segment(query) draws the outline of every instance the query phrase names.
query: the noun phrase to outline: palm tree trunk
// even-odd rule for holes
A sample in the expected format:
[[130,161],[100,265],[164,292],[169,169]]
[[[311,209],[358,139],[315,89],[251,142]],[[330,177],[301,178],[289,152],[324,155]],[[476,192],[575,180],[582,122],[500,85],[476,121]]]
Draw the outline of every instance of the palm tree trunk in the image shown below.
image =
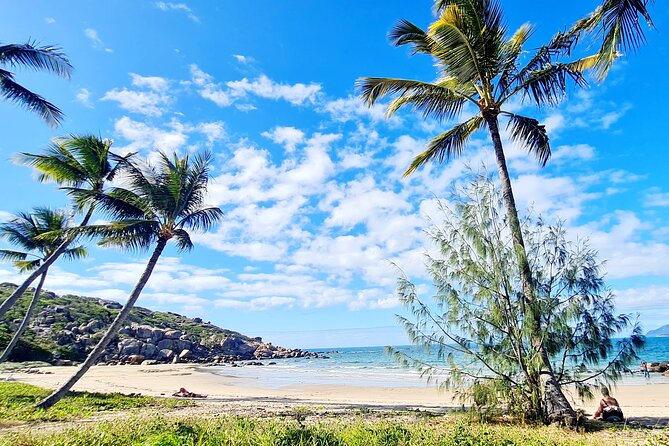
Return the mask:
[[[7,311],[15,304],[18,299],[39,276],[45,273],[52,264],[65,252],[76,237],[71,237],[64,241],[40,266],[27,277],[24,281],[0,306],[0,320],[4,316]],[[79,226],[82,227],[87,225],[94,211],[94,206],[91,206]]]
[[25,315],[18,329],[0,357],[0,363],[7,361],[12,351],[27,328],[29,324],[30,320],[39,300],[40,294],[47,275],[47,270],[42,275]]
[[125,305],[116,317],[102,338],[88,356],[84,362],[70,379],[45,399],[36,404],[36,408],[48,409],[65,396],[65,395],[96,362],[103,353],[110,342],[118,333],[122,325],[125,321],[149,279],[167,243],[167,239],[160,238],[144,271],[128,299]]
[[576,418],[574,410],[562,391],[559,382],[555,379],[550,360],[541,336],[542,328],[541,313],[535,298],[535,292],[531,269],[528,260],[517,209],[500,136],[497,116],[493,114],[484,115],[492,140],[501,183],[504,202],[515,251],[518,262],[523,296],[530,312],[534,333],[532,341],[535,352],[541,356],[541,368],[539,372],[539,380],[543,390],[542,409],[544,419],[549,422],[560,422],[565,421],[572,423]]

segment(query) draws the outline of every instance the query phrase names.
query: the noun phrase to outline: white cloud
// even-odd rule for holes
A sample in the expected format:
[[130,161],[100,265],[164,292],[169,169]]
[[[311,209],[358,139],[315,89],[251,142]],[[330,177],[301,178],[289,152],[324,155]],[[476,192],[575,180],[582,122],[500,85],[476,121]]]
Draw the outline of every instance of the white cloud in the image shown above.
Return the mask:
[[137,87],[144,88],[158,92],[164,91],[168,89],[170,84],[169,80],[165,78],[156,76],[142,76],[135,73],[130,73],[132,85]]
[[591,146],[587,144],[578,144],[574,145],[566,145],[558,146],[552,153],[550,160],[550,162],[564,163],[570,161],[585,161],[590,160],[594,157],[595,149]]
[[[350,97],[332,100],[324,104],[323,111],[329,114],[336,121],[345,122],[358,120],[360,118],[365,118],[369,119],[373,122],[379,122],[387,120],[385,111],[386,105],[378,103],[370,107],[364,104],[360,98],[355,96],[348,96]],[[400,120],[399,116],[394,116],[388,122],[394,125],[399,124]]]
[[245,102],[239,103],[250,96],[256,96],[261,98],[277,100],[284,100],[294,105],[314,104],[321,90],[321,85],[313,83],[307,84],[302,83],[290,84],[275,82],[264,74],[253,80],[245,78],[235,81],[226,82],[224,86],[215,82],[213,76],[203,71],[194,63],[190,67],[192,84],[196,86],[201,97],[210,100],[220,107],[227,107],[233,105],[243,111],[249,111],[255,109],[253,105]]
[[262,135],[276,143],[284,146],[287,152],[294,152],[296,145],[304,142],[304,132],[294,127],[289,127],[277,126],[271,130],[262,133]]
[[240,54],[236,54],[232,56],[240,63],[243,64],[249,64],[255,62],[255,60],[253,57],[241,55]]
[[214,142],[222,140],[226,137],[225,127],[223,121],[214,121],[212,122],[208,122],[202,123],[197,126],[197,131],[205,135],[209,146],[213,145]]
[[152,76],[144,77],[131,72],[132,85],[142,90],[130,90],[126,88],[120,89],[116,88],[106,92],[102,99],[106,101],[113,101],[117,102],[120,108],[135,113],[151,116],[160,116],[165,112],[166,106],[171,100],[167,90],[170,82],[164,78]]
[[665,207],[669,206],[669,192],[662,192],[657,189],[653,189],[648,193],[646,195],[644,205],[647,207]]
[[194,22],[198,23],[200,21],[199,17],[194,14],[192,10],[187,4],[183,3],[175,3],[159,1],[154,4],[159,9],[163,11],[177,11],[186,14],[188,18]]
[[195,86],[199,87],[199,92],[200,96],[213,102],[220,107],[226,107],[232,105],[233,101],[229,94],[221,89],[221,87],[213,81],[213,77],[207,73],[199,69],[197,65],[193,64],[190,66],[192,82]]
[[103,50],[106,52],[111,53],[114,51],[110,48],[107,48],[102,41],[98,35],[98,31],[92,28],[87,28],[83,30],[85,35],[89,40],[94,49]]
[[188,138],[187,133],[187,129],[184,125],[177,121],[173,120],[167,124],[167,128],[163,129],[149,126],[147,124],[134,120],[124,115],[115,122],[115,132],[122,137],[130,142],[124,149],[128,152],[142,150],[161,150],[169,152],[175,151],[185,145]]
[[52,17],[48,17],[44,19],[47,24],[52,24],[56,23],[56,19]]
[[265,75],[261,75],[256,79],[251,81],[246,78],[238,81],[231,81],[226,84],[229,88],[232,96],[238,97],[242,97],[249,94],[264,98],[277,100],[282,99],[294,105],[302,105],[306,103],[314,104],[317,96],[321,90],[320,84],[313,83],[309,84],[297,83],[292,85],[288,84],[278,83],[270,79]]
[[93,106],[90,101],[90,92],[85,88],[81,88],[77,93],[75,97],[77,101],[83,105],[88,108],[93,108]]

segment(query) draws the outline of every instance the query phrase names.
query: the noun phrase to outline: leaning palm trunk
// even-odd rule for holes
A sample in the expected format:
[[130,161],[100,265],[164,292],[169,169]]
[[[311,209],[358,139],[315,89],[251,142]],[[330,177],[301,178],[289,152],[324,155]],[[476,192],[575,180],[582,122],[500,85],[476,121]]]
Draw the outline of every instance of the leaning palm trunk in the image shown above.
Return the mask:
[[29,325],[30,320],[39,300],[40,294],[47,275],[46,270],[42,275],[37,287],[36,288],[32,299],[24,317],[18,329],[0,357],[0,363],[7,361],[17,343]]
[[570,423],[575,420],[576,415],[555,377],[541,334],[542,330],[541,313],[537,305],[532,274],[528,261],[519,218],[500,136],[497,115],[491,114],[484,117],[489,129],[494,148],[507,216],[520,272],[520,276],[523,295],[533,322],[534,334],[532,340],[535,353],[540,355],[540,367],[537,385],[541,385],[537,390],[543,393],[536,402],[540,407],[534,408],[549,422],[564,421]]
[[[0,319],[4,316],[7,311],[14,305],[19,298],[37,278],[46,273],[49,267],[58,260],[58,259],[68,248],[76,237],[70,237],[63,242],[42,264],[27,277],[24,281],[0,306]],[[80,224],[80,227],[86,226],[92,216],[94,210],[94,206],[91,206]]]
[[125,305],[107,330],[105,334],[88,356],[84,362],[70,379],[45,399],[36,404],[36,408],[48,409],[65,396],[65,395],[97,361],[104,352],[109,343],[117,336],[120,329],[130,313],[152,273],[167,243],[167,239],[159,239],[151,257],[143,273],[128,299]]

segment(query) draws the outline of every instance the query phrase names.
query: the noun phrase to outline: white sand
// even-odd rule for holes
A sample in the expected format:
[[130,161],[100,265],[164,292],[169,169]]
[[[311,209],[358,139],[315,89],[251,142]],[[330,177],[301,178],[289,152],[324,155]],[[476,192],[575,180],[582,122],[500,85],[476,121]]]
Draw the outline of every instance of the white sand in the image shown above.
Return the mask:
[[[214,368],[185,364],[170,365],[136,366],[95,366],[77,384],[74,389],[84,391],[134,393],[155,396],[168,396],[183,386],[190,391],[208,395],[207,401],[217,400],[232,403],[237,407],[252,406],[256,408],[264,406],[285,407],[298,406],[353,407],[360,406],[383,409],[399,409],[416,408],[434,410],[445,410],[459,406],[449,393],[439,391],[432,387],[363,387],[352,385],[293,385],[277,388],[263,387],[263,380],[250,380],[225,374],[225,368],[217,367],[217,374],[210,373]],[[652,384],[619,386],[611,392],[619,401],[627,417],[643,419],[647,422],[666,424],[669,419],[669,384]],[[47,367],[40,370],[51,373],[45,374],[12,373],[10,379],[54,389],[75,372],[73,367]],[[597,407],[597,400],[584,403],[574,399],[573,404],[584,409],[591,415]],[[0,379],[7,378],[9,373],[0,373]]]

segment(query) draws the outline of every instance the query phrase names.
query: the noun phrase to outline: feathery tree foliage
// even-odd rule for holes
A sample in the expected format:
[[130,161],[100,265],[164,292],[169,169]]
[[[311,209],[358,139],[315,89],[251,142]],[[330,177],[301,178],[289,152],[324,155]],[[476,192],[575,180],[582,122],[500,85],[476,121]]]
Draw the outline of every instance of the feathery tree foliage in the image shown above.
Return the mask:
[[[543,340],[559,386],[575,385],[581,397],[591,397],[591,387],[615,382],[637,358],[636,352],[644,343],[639,326],[626,315],[615,315],[613,297],[605,285],[595,253],[585,242],[570,242],[560,225],[547,226],[540,221],[524,221],[523,230],[536,293],[536,302],[541,314],[539,333],[532,317],[528,316],[513,245],[509,241],[510,228],[504,214],[503,200],[497,188],[485,178],[479,177],[457,195],[452,209],[442,204],[444,219],[442,226],[432,228],[428,233],[438,249],[438,256],[427,256],[426,268],[435,288],[432,301],[419,296],[415,285],[403,276],[398,279],[398,296],[411,312],[411,317],[399,317],[413,343],[432,351],[437,350],[445,366],[436,366],[398,351],[393,354],[405,364],[416,366],[428,379],[438,381],[441,386],[459,389],[460,394],[489,410],[505,405],[511,413],[532,419],[545,418],[540,376],[542,354],[534,340],[538,336]],[[623,341],[614,339],[630,328],[633,334]]]
[[[432,57],[438,70],[438,78],[432,82],[405,79],[368,77],[358,80],[362,98],[370,107],[386,95],[395,96],[386,109],[389,117],[404,107],[411,108],[426,118],[430,117],[442,122],[459,118],[466,104],[472,105],[476,114],[429,141],[426,150],[415,157],[404,176],[409,175],[429,162],[440,162],[462,154],[471,136],[478,130],[487,128],[493,144],[511,236],[514,246],[526,307],[535,325],[536,350],[542,352],[542,358],[536,362],[544,386],[543,395],[545,418],[550,421],[575,420],[575,413],[562,391],[552,368],[545,340],[539,336],[541,315],[509,174],[499,126],[500,117],[504,118],[512,140],[526,147],[543,167],[551,156],[549,138],[545,128],[537,119],[505,110],[510,99],[521,98],[538,106],[555,105],[562,100],[570,83],[586,86],[585,71],[594,70],[601,77],[605,76],[622,47],[634,48],[644,36],[638,24],[638,13],[649,19],[646,0],[608,0],[589,17],[578,22],[570,30],[556,34],[549,43],[527,54],[526,45],[533,33],[533,27],[526,23],[508,37],[504,23],[502,9],[497,0],[436,0],[435,7],[437,18],[426,31],[406,20],[401,20],[389,34],[394,45],[411,45],[414,54],[419,53]],[[585,33],[602,33],[604,40],[600,52],[586,57],[569,59],[578,41]]]
[[207,153],[191,158],[187,155],[180,159],[175,155],[171,158],[161,152],[157,166],[132,164],[125,161],[124,176],[125,187],[116,187],[107,192],[84,190],[72,192],[79,203],[94,203],[100,211],[113,220],[110,224],[94,225],[77,228],[71,232],[102,238],[98,243],[102,246],[113,246],[130,251],[144,251],[155,246],[144,271],[124,306],[99,342],[78,370],[68,381],[36,406],[47,409],[60,400],[100,357],[111,340],[115,338],[150,277],[163,251],[170,240],[174,240],[179,251],[190,251],[193,246],[188,230],[205,231],[211,228],[221,219],[223,214],[219,207],[204,207],[210,168],[211,155]]
[[[30,213],[19,213],[6,223],[0,225],[0,238],[4,239],[22,250],[0,250],[0,259],[11,261],[19,271],[24,272],[36,269],[57,250],[64,240],[62,235],[69,225],[69,217],[64,211],[57,211],[47,208],[36,208]],[[0,356],[0,363],[6,361],[26,329],[39,300],[40,293],[48,272],[48,268],[41,274],[40,279],[24,317],[13,337]],[[76,246],[64,249],[62,256],[69,259],[77,259],[85,257],[87,253],[83,246]],[[61,234],[61,236],[48,240],[41,238],[42,235],[55,233]]]
[[[0,45],[0,66],[14,68],[23,67],[52,73],[69,80],[72,71],[72,67],[67,57],[58,46],[37,46],[33,43],[29,42],[24,44],[14,44]],[[10,101],[15,102],[36,113],[51,127],[57,127],[63,119],[63,114],[61,110],[41,96],[31,91],[15,81],[14,73],[0,67],[0,94]]]
[[[18,162],[35,168],[39,173],[38,179],[42,182],[54,182],[74,198],[76,212],[87,210],[79,226],[86,226],[92,216],[96,205],[76,201],[76,197],[87,191],[97,193],[103,192],[106,182],[112,181],[122,166],[126,165],[125,161],[133,154],[119,156],[110,151],[113,141],[90,135],[72,135],[68,137],[55,138],[43,154],[21,153],[17,158]],[[30,285],[50,267],[68,248],[70,244],[74,241],[73,237],[66,237],[52,254],[39,265],[24,281],[0,306],[0,319],[11,308]]]

